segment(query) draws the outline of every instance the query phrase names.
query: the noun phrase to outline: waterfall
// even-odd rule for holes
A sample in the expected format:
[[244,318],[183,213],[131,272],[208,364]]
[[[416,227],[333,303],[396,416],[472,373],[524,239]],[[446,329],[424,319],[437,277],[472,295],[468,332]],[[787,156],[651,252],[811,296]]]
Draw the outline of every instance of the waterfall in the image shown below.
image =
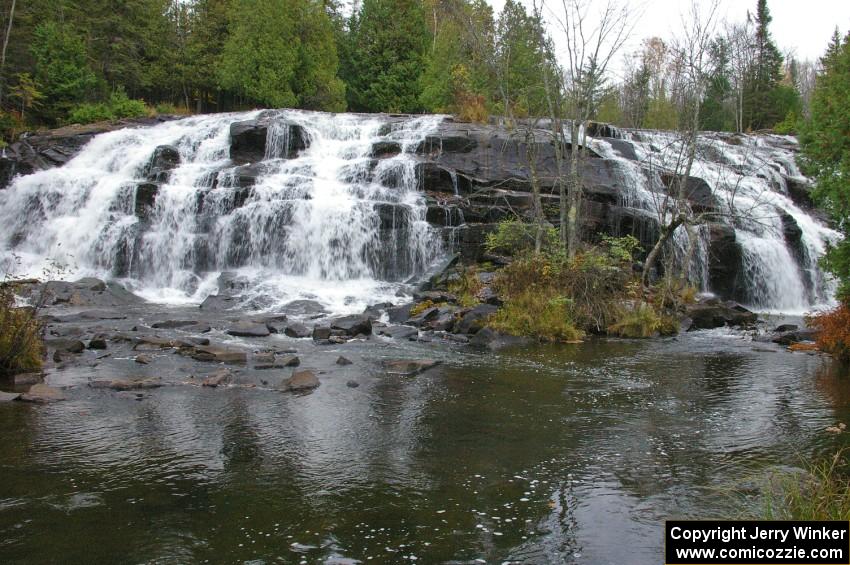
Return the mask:
[[[798,144],[793,137],[774,135],[738,135],[706,132],[700,136],[691,175],[706,182],[703,193],[696,192],[703,204],[717,210],[714,220],[729,224],[734,228],[735,240],[741,256],[738,290],[735,297],[756,310],[797,313],[832,304],[836,284],[818,268],[818,261],[830,244],[839,241],[840,234],[814,218],[792,199],[788,183],[808,184],[794,162]],[[591,141],[592,148],[605,158],[617,161],[621,191],[621,205],[642,210],[656,219],[660,219],[665,193],[663,176],[679,169],[683,153],[680,137],[672,132],[640,130],[621,130],[622,140],[596,138]],[[708,284],[710,255],[708,231],[701,225],[690,279],[704,290],[713,290]],[[681,226],[671,239],[673,257],[683,257],[689,240]],[[616,150],[616,144],[628,143],[634,151],[631,158]]]
[[[85,276],[118,279],[146,299],[167,304],[198,303],[216,290],[218,277],[223,271],[234,272],[252,305],[271,309],[297,299],[314,299],[334,312],[353,312],[374,301],[395,301],[404,281],[424,271],[442,252],[439,239],[426,221],[426,207],[417,182],[415,148],[439,123],[442,117],[396,118],[283,110],[198,116],[146,127],[124,129],[96,136],[66,165],[19,178],[0,194],[0,247],[18,263],[19,274],[36,275],[53,262],[65,265],[70,278]],[[268,122],[264,158],[242,166],[230,159],[231,124],[261,118]],[[175,149],[180,162],[152,182],[152,159],[163,147]],[[398,154],[373,158],[373,145],[382,142],[396,145]],[[292,155],[296,134],[305,137],[305,148]]]

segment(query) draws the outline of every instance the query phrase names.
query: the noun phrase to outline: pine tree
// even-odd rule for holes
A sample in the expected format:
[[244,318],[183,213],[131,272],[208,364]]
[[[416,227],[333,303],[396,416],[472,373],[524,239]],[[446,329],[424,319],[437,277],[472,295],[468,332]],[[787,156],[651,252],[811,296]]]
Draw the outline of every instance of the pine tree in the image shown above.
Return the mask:
[[732,94],[732,88],[730,79],[729,56],[729,48],[727,42],[721,37],[712,42],[709,51],[711,62],[711,74],[708,85],[700,110],[701,129],[712,131],[734,131],[734,113],[730,110],[728,102]]
[[772,20],[766,0],[758,0],[756,13],[755,50],[755,57],[745,88],[745,122],[749,129],[757,130],[771,127],[785,117],[784,109],[777,107],[776,94],[773,92],[782,78],[783,58],[770,33],[769,26]]
[[811,103],[811,118],[804,127],[800,138],[802,153],[801,164],[804,172],[814,177],[816,182],[814,197],[843,230],[845,238],[829,251],[824,265],[839,278],[841,285],[839,293],[845,303],[850,303],[850,185],[847,181],[850,176],[850,68],[850,34],[840,43],[833,41],[822,61],[823,73],[818,77]]
[[348,100],[350,108],[357,111],[416,112],[423,109],[419,100],[420,88],[420,78],[424,70],[424,56],[430,41],[428,29],[425,23],[422,4],[419,0],[364,0],[361,8],[353,14],[349,22],[349,32],[342,71],[342,76],[348,86]]

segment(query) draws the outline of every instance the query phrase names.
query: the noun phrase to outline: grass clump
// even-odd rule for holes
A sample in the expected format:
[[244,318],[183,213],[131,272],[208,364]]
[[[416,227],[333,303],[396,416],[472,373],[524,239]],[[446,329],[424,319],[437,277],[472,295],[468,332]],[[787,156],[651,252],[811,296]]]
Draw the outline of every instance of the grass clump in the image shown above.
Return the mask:
[[807,472],[772,479],[771,483],[759,513],[761,518],[776,520],[850,520],[850,478],[843,449],[829,460],[807,466]]
[[492,317],[488,325],[494,329],[513,335],[529,336],[548,341],[575,341],[583,338],[583,332],[576,328],[571,318],[572,301],[565,297],[548,295],[533,289],[521,292],[511,297],[499,311]]
[[436,305],[432,300],[426,299],[412,307],[410,311],[410,317],[416,316],[420,314],[426,310]]
[[617,321],[608,327],[608,333],[627,338],[647,338],[652,337],[659,333],[662,327],[662,320],[653,307],[645,302],[639,302],[631,307],[624,309]]
[[478,273],[476,267],[470,267],[462,270],[457,279],[453,280],[448,283],[448,291],[457,297],[458,304],[464,307],[474,307],[480,302],[477,297],[478,293],[482,290],[483,286],[478,277]]
[[42,325],[38,319],[35,308],[29,307],[19,307],[16,302],[16,285],[10,281],[0,284],[0,375],[8,376],[20,373],[37,371],[41,369],[44,350],[42,339],[43,330]]

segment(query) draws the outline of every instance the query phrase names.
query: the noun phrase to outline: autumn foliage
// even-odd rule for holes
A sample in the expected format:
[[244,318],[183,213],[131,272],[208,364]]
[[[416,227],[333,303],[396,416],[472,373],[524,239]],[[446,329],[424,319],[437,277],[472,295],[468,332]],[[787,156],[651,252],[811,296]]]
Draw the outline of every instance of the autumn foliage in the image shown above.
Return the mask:
[[810,326],[820,331],[817,342],[820,349],[830,353],[836,358],[845,362],[850,362],[850,305],[844,303],[833,310],[813,316],[809,321]]

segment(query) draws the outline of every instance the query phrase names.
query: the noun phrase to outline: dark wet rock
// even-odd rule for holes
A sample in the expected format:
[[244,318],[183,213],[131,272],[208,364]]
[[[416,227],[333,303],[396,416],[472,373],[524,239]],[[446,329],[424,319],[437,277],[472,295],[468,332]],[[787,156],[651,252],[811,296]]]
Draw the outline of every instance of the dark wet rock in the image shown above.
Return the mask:
[[271,332],[266,324],[250,321],[240,321],[235,324],[230,326],[226,331],[227,334],[240,337],[264,337],[269,336]]
[[140,390],[158,388],[162,386],[161,380],[157,377],[132,377],[128,378],[122,378],[103,380],[94,380],[89,382],[90,388],[103,389],[109,389],[119,391]]
[[52,348],[59,352],[64,352],[78,354],[83,352],[85,348],[85,344],[81,340],[67,339],[48,339],[44,341],[48,348]]
[[196,320],[167,320],[165,321],[157,322],[152,324],[151,327],[155,329],[170,329],[185,328],[191,326],[197,326],[199,322]]
[[498,311],[497,307],[487,304],[482,304],[471,309],[463,315],[461,319],[456,324],[454,329],[455,333],[470,334],[474,334],[481,330],[486,325],[487,319]]
[[402,340],[418,335],[418,329],[412,326],[396,325],[390,326],[382,327],[375,332],[379,335]]
[[256,364],[273,364],[275,359],[275,354],[272,350],[268,352],[261,352],[255,353],[252,357],[252,361]]
[[466,335],[460,334],[445,333],[441,336],[443,340],[450,341],[455,343],[466,344],[470,342],[470,337]]
[[40,404],[47,404],[66,400],[66,397],[60,389],[52,387],[46,384],[41,383],[31,386],[29,391],[23,394],[19,398],[20,401]]
[[386,140],[373,143],[371,151],[371,156],[378,159],[396,156],[401,153],[402,149],[401,144],[395,141]]
[[135,357],[135,362],[139,364],[149,364],[152,362],[152,358],[148,355],[140,354]]
[[194,325],[181,328],[181,330],[185,332],[200,333],[209,333],[212,329],[210,325],[205,323],[199,323]]
[[501,306],[503,302],[499,294],[490,286],[485,286],[478,291],[474,297],[482,303],[497,306]]
[[372,334],[372,322],[369,317],[361,315],[350,315],[330,321],[331,329],[336,330],[341,330],[346,336],[356,336],[360,334],[367,336]]
[[776,327],[773,331],[778,333],[795,331],[799,329],[799,326],[796,324],[783,324]]
[[419,327],[426,323],[436,319],[439,316],[440,312],[438,307],[429,307],[414,315],[405,321],[405,324]]
[[423,372],[438,365],[439,361],[428,359],[418,359],[416,360],[383,360],[382,365],[388,374],[396,375],[409,376],[415,375]]
[[22,393],[16,393],[6,392],[0,391],[0,403],[14,401],[19,399]]
[[331,328],[328,326],[317,326],[313,328],[312,334],[312,338],[317,341],[328,340],[331,336]]
[[341,356],[336,360],[336,364],[339,365],[344,366],[353,364],[353,362],[347,358],[343,356]]
[[393,303],[387,302],[371,305],[364,309],[363,316],[368,318],[373,321],[377,320],[381,317],[383,312],[390,308],[394,307]]
[[255,365],[255,369],[260,370],[264,370],[299,366],[301,362],[299,357],[295,355],[285,355],[277,357],[273,357],[265,362],[259,363]]
[[188,351],[189,356],[198,361],[213,362],[219,362],[229,364],[247,364],[247,355],[245,351],[238,350],[215,346],[199,346]]
[[358,382],[356,381],[350,380],[346,382],[346,386],[350,388],[357,388],[360,386]]
[[104,350],[108,348],[106,336],[102,334],[98,334],[90,340],[88,345],[88,349],[97,350]]
[[414,298],[419,301],[424,301],[429,300],[434,303],[443,303],[447,302],[452,303],[457,302],[457,296],[449,292],[435,291],[420,291],[413,294]]
[[796,343],[816,341],[818,337],[819,333],[817,330],[804,328],[804,329],[789,330],[779,332],[772,337],[771,341],[781,345],[788,346]]
[[320,382],[312,370],[299,370],[293,372],[292,376],[281,383],[279,390],[297,392],[311,390],[320,386]]
[[279,126],[289,128],[288,136],[289,142],[287,147],[282,148],[282,153],[274,157],[291,158],[307,147],[307,137],[301,126],[292,123],[284,122],[279,118],[267,113],[255,119],[232,123],[230,127],[230,156],[233,161],[240,163],[258,162],[264,159],[267,153],[267,140],[272,121],[277,121]]
[[386,310],[390,323],[402,323],[410,318],[410,312],[413,306],[413,303],[392,307]]
[[529,345],[533,342],[530,338],[507,335],[496,331],[488,327],[484,327],[469,339],[470,346],[481,349],[497,350],[510,347],[521,347]]
[[225,368],[221,368],[204,378],[200,386],[214,388],[220,386],[231,384],[233,377],[232,370]]
[[294,338],[306,338],[312,336],[312,330],[304,324],[296,322],[293,322],[286,325],[283,332],[286,336]]
[[155,149],[147,168],[146,175],[149,180],[157,182],[166,182],[169,176],[169,172],[175,168],[180,164],[180,155],[178,149],[169,145],[161,145]]
[[749,326],[757,322],[757,315],[739,304],[732,302],[709,301],[688,306],[686,310],[687,315],[693,322],[689,330],[709,329],[727,326]]
[[457,308],[453,306],[447,306],[438,308],[438,316],[434,319],[428,322],[425,326],[429,329],[435,331],[448,331],[452,329],[456,322],[456,316]]
[[141,221],[147,221],[151,216],[155,208],[156,198],[159,192],[160,184],[153,182],[143,182],[136,185],[134,203],[134,213]]

